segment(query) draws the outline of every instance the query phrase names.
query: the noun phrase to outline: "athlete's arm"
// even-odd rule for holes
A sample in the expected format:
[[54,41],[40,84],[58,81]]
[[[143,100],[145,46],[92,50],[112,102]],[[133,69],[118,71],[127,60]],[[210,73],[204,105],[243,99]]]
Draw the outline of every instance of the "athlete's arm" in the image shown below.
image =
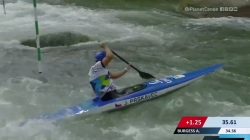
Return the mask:
[[101,44],[101,49],[102,47],[105,51],[106,52],[106,56],[102,61],[103,66],[106,67],[113,58],[114,56],[112,52],[106,45],[107,44]]
[[110,78],[112,79],[116,79],[121,77],[122,76],[127,73],[127,70],[125,69],[123,70],[115,73],[113,72],[108,73],[110,74]]
[[122,71],[121,71],[114,73],[110,72],[109,74],[111,79],[116,79],[122,76],[130,70],[130,64],[126,67],[128,68],[126,68]]

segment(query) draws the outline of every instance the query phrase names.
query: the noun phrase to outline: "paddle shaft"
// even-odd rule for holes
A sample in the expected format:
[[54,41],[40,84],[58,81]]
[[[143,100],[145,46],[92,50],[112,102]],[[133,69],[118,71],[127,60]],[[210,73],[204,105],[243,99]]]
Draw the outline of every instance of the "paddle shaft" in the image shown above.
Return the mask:
[[[156,78],[154,76],[148,73],[144,72],[141,71],[136,68],[132,65],[130,63],[130,66],[138,72],[141,78],[146,79]],[[126,63],[129,64],[129,62],[128,62],[117,54],[112,50],[111,50],[113,54],[114,54],[120,59]]]
[[5,5],[5,0],[3,0],[3,2],[4,14],[6,14]]
[[[128,62],[117,54],[112,50],[111,50],[113,54],[114,54],[120,59],[126,63],[129,64],[129,62]],[[139,72],[142,72],[136,68],[132,65],[130,63],[130,66],[134,69]]]

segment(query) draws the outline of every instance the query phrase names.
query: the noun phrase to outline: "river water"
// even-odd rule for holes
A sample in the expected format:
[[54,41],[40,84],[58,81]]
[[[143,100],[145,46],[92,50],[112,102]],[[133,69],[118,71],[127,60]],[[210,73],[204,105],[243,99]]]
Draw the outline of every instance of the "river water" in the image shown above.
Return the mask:
[[[250,20],[246,18],[215,18],[191,19],[174,12],[170,7],[176,7],[172,2],[157,3],[146,1],[143,5],[139,2],[126,4],[122,1],[80,1],[76,0],[54,1],[44,1],[38,4],[39,25],[40,35],[63,32],[76,32],[90,37],[91,41],[74,45],[70,47],[64,46],[42,48],[42,59],[43,73],[38,75],[36,49],[26,46],[20,45],[20,40],[35,39],[35,33],[33,11],[33,3],[29,0],[24,1],[15,1],[6,4],[6,15],[0,13],[0,111],[0,140],[93,140],[152,140],[175,139],[184,140],[201,139],[203,136],[175,136],[173,133],[181,117],[185,115],[216,116],[250,116],[250,67],[249,63],[250,55]],[[226,64],[223,68],[197,82],[170,95],[136,105],[123,110],[110,113],[102,113],[88,117],[72,118],[56,123],[32,121],[22,127],[18,127],[21,121],[79,103],[95,96],[88,82],[87,72],[94,61],[93,55],[99,49],[99,42],[105,42],[119,54],[141,70],[150,73],[159,78],[163,76],[179,74],[219,63],[225,62]],[[135,71],[133,69],[123,77],[114,82],[119,87],[124,87],[145,81]],[[116,58],[108,68],[113,71],[123,69],[127,65]]]

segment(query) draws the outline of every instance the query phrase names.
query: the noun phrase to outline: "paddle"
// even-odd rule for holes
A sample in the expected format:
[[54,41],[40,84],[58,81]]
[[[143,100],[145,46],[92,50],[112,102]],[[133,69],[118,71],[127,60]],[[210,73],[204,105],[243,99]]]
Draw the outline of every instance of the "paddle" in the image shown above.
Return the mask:
[[5,1],[3,0],[3,4],[4,14],[6,14],[5,5]]
[[[155,78],[154,76],[148,73],[143,72],[139,70],[132,65],[130,64],[131,67],[139,73],[140,77],[144,79],[148,79]],[[128,62],[116,53],[112,50],[111,50],[113,53],[114,54],[120,59],[126,63],[129,64]]]

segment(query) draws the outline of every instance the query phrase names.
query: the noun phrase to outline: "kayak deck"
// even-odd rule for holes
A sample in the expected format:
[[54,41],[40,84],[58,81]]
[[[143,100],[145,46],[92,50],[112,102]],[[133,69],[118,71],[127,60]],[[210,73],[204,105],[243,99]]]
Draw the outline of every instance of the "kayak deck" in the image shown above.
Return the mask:
[[52,114],[49,114],[43,115],[37,118],[37,119],[48,120],[54,120],[61,119],[67,117],[73,116],[84,113],[85,112],[87,112],[92,109],[98,108],[98,103],[97,105],[94,101],[93,103],[93,99],[89,99],[91,100],[84,101],[84,102],[77,105],[62,109]]

